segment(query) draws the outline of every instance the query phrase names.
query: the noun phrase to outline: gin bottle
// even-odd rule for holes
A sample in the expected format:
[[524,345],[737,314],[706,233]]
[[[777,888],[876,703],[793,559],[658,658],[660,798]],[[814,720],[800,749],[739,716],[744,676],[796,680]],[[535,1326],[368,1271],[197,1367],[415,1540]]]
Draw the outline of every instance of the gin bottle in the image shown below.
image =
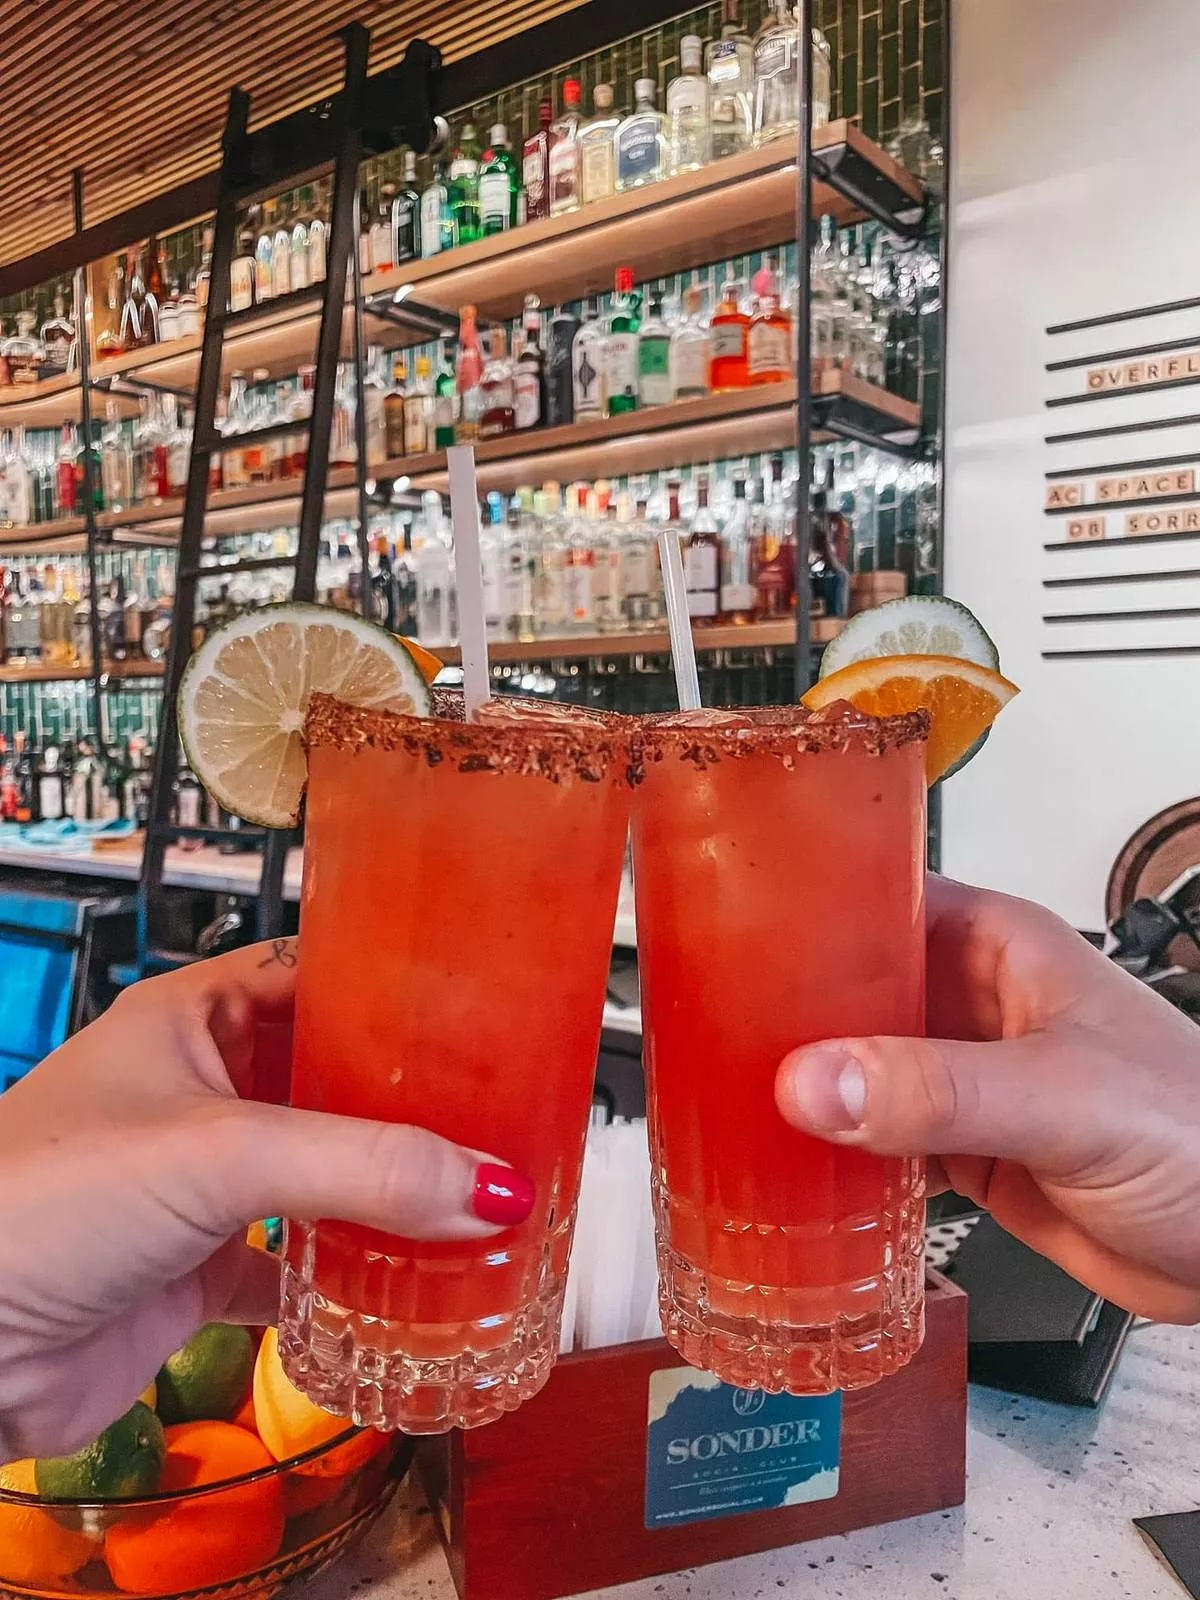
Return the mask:
[[618,191],[626,191],[660,181],[667,173],[667,157],[663,115],[655,108],[655,84],[653,79],[639,79],[635,85],[635,110],[619,124],[615,139]]
[[670,174],[676,175],[697,170],[707,164],[711,157],[708,78],[701,71],[703,42],[695,34],[682,38],[680,49],[682,73],[669,84],[666,100]]
[[721,37],[709,42],[705,54],[705,65],[709,88],[712,159],[717,160],[752,146],[754,131],[754,53],[752,41],[741,25],[738,0],[723,0]]

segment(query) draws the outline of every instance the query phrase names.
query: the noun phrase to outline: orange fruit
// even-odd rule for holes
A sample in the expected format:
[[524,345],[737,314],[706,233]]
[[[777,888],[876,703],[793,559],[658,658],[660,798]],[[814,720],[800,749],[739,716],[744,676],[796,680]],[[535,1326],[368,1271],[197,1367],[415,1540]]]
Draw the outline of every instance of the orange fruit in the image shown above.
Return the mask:
[[803,705],[815,712],[837,701],[847,701],[860,711],[877,716],[895,715],[923,708],[930,712],[931,728],[926,750],[927,781],[932,784],[960,760],[990,726],[1004,706],[1020,691],[997,672],[960,658],[929,655],[891,656],[855,661],[815,683],[802,698]]
[[445,662],[411,638],[400,635],[415,665],[428,685],[432,685],[435,679],[444,668]]
[[[278,1474],[203,1497],[132,1511],[106,1533],[104,1555],[115,1587],[133,1595],[161,1595],[229,1583],[267,1566],[280,1549],[284,1531],[283,1493]],[[259,1440],[242,1428],[226,1422],[199,1421],[167,1428],[167,1454],[160,1491],[178,1491],[222,1482],[274,1466],[273,1458]]]
[[[348,1478],[389,1447],[391,1436],[374,1430],[364,1430],[352,1434],[341,1443],[332,1445],[316,1458],[298,1465],[287,1472],[284,1484],[285,1509],[289,1517],[313,1510],[334,1498]],[[343,1419],[343,1431],[352,1425]]]
[[258,1352],[253,1379],[253,1396],[255,1423],[260,1438],[277,1461],[284,1461],[322,1445],[346,1432],[352,1426],[346,1418],[335,1416],[317,1406],[295,1388],[284,1372],[279,1356],[277,1329],[267,1328]]
[[[59,1520],[59,1516],[69,1516],[68,1511],[57,1514],[37,1506],[0,1501],[0,1585],[7,1583],[35,1588],[56,1587],[84,1567],[99,1551],[99,1542]],[[33,1460],[20,1460],[0,1467],[0,1489],[31,1496],[37,1494]]]

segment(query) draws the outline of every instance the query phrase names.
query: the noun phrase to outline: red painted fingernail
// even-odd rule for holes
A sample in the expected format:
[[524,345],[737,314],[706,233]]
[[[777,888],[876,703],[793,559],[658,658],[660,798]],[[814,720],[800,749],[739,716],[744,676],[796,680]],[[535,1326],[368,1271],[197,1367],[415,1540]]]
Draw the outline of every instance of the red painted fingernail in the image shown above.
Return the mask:
[[532,1211],[536,1195],[535,1186],[530,1179],[512,1169],[495,1164],[485,1163],[478,1166],[471,1204],[474,1215],[482,1221],[503,1226],[514,1226],[526,1220]]

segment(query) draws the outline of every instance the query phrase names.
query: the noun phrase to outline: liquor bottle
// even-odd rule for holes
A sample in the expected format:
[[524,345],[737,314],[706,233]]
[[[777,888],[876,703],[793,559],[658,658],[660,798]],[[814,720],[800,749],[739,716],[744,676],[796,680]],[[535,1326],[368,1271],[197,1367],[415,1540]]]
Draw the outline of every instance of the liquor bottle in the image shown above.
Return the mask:
[[415,554],[417,638],[425,646],[452,643],[451,580],[450,546],[444,532],[440,497],[432,490],[424,495],[425,513],[424,536]]
[[248,215],[242,218],[238,228],[236,249],[231,265],[229,307],[232,312],[247,311],[255,302],[256,276],[257,271],[255,234],[252,221]]
[[828,511],[828,495],[824,485],[813,487],[810,496],[810,538],[808,559],[811,615],[815,617],[841,618],[848,615],[850,579],[848,571],[838,558],[831,541]]
[[618,524],[618,537],[621,543],[622,592],[621,599],[621,613],[624,626],[631,631],[643,631],[651,626],[657,618],[657,609],[653,600],[656,583],[657,566],[653,543],[648,531],[645,500],[637,502],[635,515],[627,521]]
[[267,201],[261,209],[258,232],[255,245],[255,304],[264,304],[274,297],[274,273],[273,266],[274,232],[273,205]]
[[61,573],[51,564],[47,563],[43,568],[42,589],[42,601],[40,609],[41,658],[46,665],[65,666],[74,664],[74,652],[71,633],[73,605],[67,598]]
[[165,427],[165,498],[177,498],[185,495],[190,457],[191,430],[183,422],[178,403],[174,396],[163,396],[163,412]]
[[638,349],[638,403],[640,407],[651,407],[670,403],[673,397],[670,366],[671,334],[662,316],[663,295],[660,289],[654,289],[650,295],[650,310],[640,329]]
[[[755,107],[754,112],[755,143],[760,146],[780,138],[795,137],[799,123],[799,51],[801,47],[800,30],[795,7],[787,0],[772,0],[772,10],[766,15],[754,42]],[[814,129],[828,123],[830,111],[831,74],[828,44],[815,28],[809,46],[813,51],[813,96],[812,121]]]
[[839,506],[835,505],[835,465],[832,456],[826,463],[824,485],[826,500],[828,533],[831,548],[839,564],[848,569],[853,561],[853,532],[850,522]]
[[[172,821],[181,828],[197,828],[202,825],[203,813],[203,791],[195,775],[185,761],[178,770],[173,787]],[[193,846],[203,841],[185,841],[180,844]]]
[[153,296],[157,305],[161,307],[167,293],[167,278],[164,247],[155,233],[149,236],[146,248],[144,276],[148,293]]
[[369,347],[363,386],[364,431],[367,465],[373,466],[387,459],[389,454],[385,408],[387,389],[381,370],[383,352],[380,347]]
[[482,397],[479,431],[479,438],[495,437],[512,432],[515,426],[514,382],[513,366],[507,355],[505,330],[501,327],[492,330],[489,345],[489,358],[484,367],[481,381]]
[[395,187],[387,183],[380,183],[371,222],[369,238],[370,248],[370,272],[389,272],[394,265],[392,213],[395,196]]
[[74,368],[77,354],[76,330],[73,322],[67,313],[67,299],[65,285],[61,283],[56,286],[54,296],[54,313],[43,322],[40,332],[41,341],[45,352],[43,374],[47,376],[66,373]]
[[734,505],[721,533],[721,573],[720,612],[722,622],[739,625],[748,624],[754,620],[757,596],[754,574],[754,547],[744,478],[739,477],[734,479]]
[[739,0],[723,0],[721,35],[707,45],[704,63],[709,85],[709,94],[712,159],[718,160],[748,148],[753,144],[754,90],[754,57],[752,41],[741,25],[739,18]]
[[506,127],[503,123],[497,123],[490,130],[489,145],[482,158],[479,179],[479,206],[481,235],[487,237],[506,231],[516,225],[520,185]]
[[40,608],[31,580],[23,578],[19,572],[11,571],[4,599],[4,633],[7,663],[25,667],[40,662],[42,655]]
[[[715,625],[719,615],[721,546],[716,522],[709,506],[709,483],[706,475],[700,474],[696,482],[697,504],[684,550],[684,565],[689,616],[698,627]],[[678,520],[678,491],[671,495],[671,520]]]
[[676,175],[700,169],[711,160],[711,147],[708,79],[702,71],[703,45],[698,35],[690,34],[681,39],[680,50],[681,73],[669,85],[666,98],[669,173]]
[[479,544],[485,629],[488,638],[497,639],[505,636],[504,592],[501,536],[495,521],[493,503],[490,497],[481,510],[479,530]]
[[271,249],[272,297],[277,298],[288,295],[292,290],[291,273],[291,224],[288,205],[286,197],[281,197],[276,206],[276,222]]
[[786,381],[791,375],[791,318],[781,306],[778,276],[774,259],[769,257],[754,279],[757,294],[748,336],[748,372],[750,385],[756,385]]
[[391,226],[391,247],[393,264],[398,265],[420,258],[420,195],[417,185],[416,155],[412,149],[406,149],[404,158],[402,182],[397,189],[392,203]]
[[0,822],[13,822],[17,821],[18,799],[15,758],[4,737],[0,734]]
[[453,224],[450,215],[446,170],[443,161],[439,159],[435,164],[433,178],[422,193],[420,207],[420,241],[422,259],[428,259],[453,245]]
[[14,732],[15,759],[13,766],[13,780],[14,796],[12,820],[18,823],[27,824],[38,820],[36,769],[32,753],[27,747],[25,731],[19,729]]
[[525,200],[525,215],[528,222],[550,216],[550,184],[549,161],[552,138],[553,107],[551,100],[542,100],[538,107],[539,122],[538,129],[526,139],[523,147],[522,178]]
[[503,603],[506,631],[509,637],[525,642],[531,642],[535,636],[534,589],[535,558],[528,535],[527,518],[521,497],[526,492],[519,490],[509,503],[504,520],[501,561],[503,588]]
[[620,123],[615,136],[617,187],[619,191],[626,191],[660,181],[667,173],[666,141],[664,131],[664,116],[655,108],[655,82],[651,79],[638,79],[635,84],[635,110]]
[[570,630],[582,633],[595,632],[593,588],[594,555],[590,525],[580,512],[578,486],[571,484],[566,489],[566,521],[565,536],[568,550],[566,572],[567,625]]
[[314,286],[324,281],[327,273],[328,226],[322,209],[323,201],[322,189],[319,185],[316,192],[314,208],[311,213],[308,228],[308,280],[310,285]]
[[477,325],[477,309],[473,304],[461,308],[459,342],[455,369],[457,405],[455,438],[457,443],[473,443],[479,438],[483,404],[482,386],[484,363]]
[[211,284],[211,263],[214,231],[212,224],[205,224],[202,233],[202,241],[200,261],[190,279],[190,288],[201,311],[207,306]]
[[358,220],[358,237],[357,246],[360,277],[364,278],[371,273],[371,231],[374,222],[377,196],[377,185],[373,197],[370,184],[363,186],[359,192],[357,216]]
[[516,429],[523,430],[540,426],[546,419],[546,359],[540,343],[541,326],[540,303],[536,294],[526,294],[524,303],[523,324],[523,341],[516,365],[514,402]]
[[39,819],[43,821],[59,821],[65,814],[65,787],[59,747],[49,743],[42,750],[35,767],[35,779],[37,790],[37,810]]
[[567,578],[570,556],[559,490],[557,484],[547,483],[534,499],[534,514],[539,525],[538,558],[535,586],[535,596],[538,634],[557,638],[566,633],[568,625],[568,605]]
[[621,120],[613,114],[613,90],[610,84],[598,83],[593,90],[593,115],[581,128],[578,135],[580,168],[580,199],[583,206],[608,198],[616,192],[616,166],[615,137]]
[[380,535],[374,542],[375,556],[375,569],[371,576],[370,583],[374,598],[373,615],[390,632],[396,632],[396,600],[394,574],[387,539]]
[[397,549],[394,570],[395,612],[395,631],[405,637],[415,638],[418,632],[417,617],[417,583],[415,559],[412,548],[412,522],[405,522],[402,545]]
[[74,437],[75,429],[69,424],[63,423],[56,460],[56,489],[59,515],[65,518],[77,514],[77,488],[75,470],[76,444]]
[[141,645],[143,654],[151,661],[163,661],[168,652],[174,609],[174,572],[168,561],[160,561],[156,574],[153,599],[147,598],[141,624]]
[[618,267],[615,276],[615,291],[604,337],[604,371],[607,414],[611,416],[636,410],[638,403],[638,364],[641,297],[634,287],[634,275],[631,267]]
[[545,418],[547,425],[552,427],[570,424],[575,419],[572,368],[572,350],[580,325],[579,320],[562,306],[556,307],[550,322],[545,377]]
[[19,426],[8,435],[9,442],[2,465],[4,500],[0,508],[0,521],[11,526],[24,526],[35,520],[53,520],[53,489],[49,497],[50,504],[42,508],[49,511],[49,516],[35,517],[32,476],[23,427]]
[[458,414],[456,367],[452,352],[452,336],[447,333],[441,335],[439,342],[438,366],[434,381],[434,448],[440,452],[455,443]]
[[473,125],[468,123],[464,125],[458,146],[454,153],[449,170],[448,199],[454,245],[465,245],[480,238],[480,216],[479,183],[480,169],[479,150]]
[[384,411],[387,457],[393,459],[403,456],[406,452],[405,404],[407,399],[406,366],[402,359],[396,358],[393,363],[392,379],[384,398]]
[[563,113],[552,126],[549,159],[550,212],[552,216],[566,214],[579,208],[581,201],[581,165],[579,144],[581,88],[577,79],[567,79],[563,87]]
[[710,336],[703,320],[704,291],[698,286],[692,285],[684,291],[681,319],[670,335],[669,377],[672,400],[681,400],[697,398],[710,394],[712,388]]
[[132,458],[127,438],[120,419],[117,401],[109,398],[105,405],[106,422],[101,438],[101,470],[104,501],[111,510],[127,509],[133,502]]
[[119,572],[108,586],[106,595],[101,596],[99,604],[103,652],[110,661],[119,662],[125,660],[129,654],[125,632],[126,615],[125,604],[126,597],[124,577]]
[[741,307],[740,282],[729,278],[722,286],[721,299],[713,314],[710,325],[711,379],[713,391],[717,393],[746,387],[749,381],[748,362],[748,339],[750,319]]
[[605,415],[605,397],[606,335],[598,317],[596,303],[585,300],[583,307],[583,320],[573,341],[572,354],[572,379],[574,420],[578,421]]
[[593,571],[592,591],[594,620],[597,631],[603,634],[621,631],[623,624],[623,570],[624,546],[618,535],[617,521],[618,509],[608,498],[608,493],[593,489],[588,496],[588,512],[592,529]]
[[403,403],[403,453],[407,455],[421,455],[433,451],[433,385],[430,359],[424,355],[416,357],[416,374],[405,395]]
[[300,189],[290,231],[289,248],[289,274],[292,291],[304,290],[310,286],[309,269],[310,242],[309,227],[313,204],[311,188],[305,186]]

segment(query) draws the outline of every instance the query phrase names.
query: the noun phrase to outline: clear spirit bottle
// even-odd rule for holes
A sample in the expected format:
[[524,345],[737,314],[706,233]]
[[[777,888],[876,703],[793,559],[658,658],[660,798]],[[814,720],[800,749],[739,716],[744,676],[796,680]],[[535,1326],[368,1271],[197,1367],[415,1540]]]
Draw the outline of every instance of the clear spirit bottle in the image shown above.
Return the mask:
[[700,286],[694,284],[684,291],[681,319],[671,334],[670,355],[670,381],[673,400],[684,400],[702,397],[711,392],[711,354],[709,332],[703,321],[704,291]]
[[392,201],[391,227],[393,263],[397,265],[420,257],[420,196],[417,185],[416,157],[412,149],[405,151],[402,181]]
[[581,154],[579,145],[581,89],[578,80],[568,78],[563,87],[564,112],[552,126],[549,156],[550,215],[554,216],[566,214],[578,209],[581,202]]
[[756,591],[753,566],[754,551],[745,478],[734,479],[734,505],[721,534],[721,577],[720,610],[722,622],[743,625],[753,621],[756,607]]
[[448,191],[444,164],[438,161],[431,181],[422,194],[420,206],[420,238],[422,259],[427,259],[453,246],[453,225],[450,215]]
[[613,90],[611,85],[599,82],[593,90],[594,115],[582,127],[579,134],[580,156],[580,184],[581,204],[586,205],[608,198],[616,192],[615,136],[621,120],[613,114]]
[[620,123],[615,137],[617,188],[622,192],[660,181],[667,172],[667,156],[663,114],[655,108],[655,84],[653,79],[639,79],[635,85],[635,110]]
[[650,296],[650,309],[641,326],[638,344],[638,402],[641,407],[652,407],[671,403],[673,396],[670,360],[671,334],[662,316],[663,296],[661,291],[655,289]]
[[572,344],[572,383],[574,420],[580,421],[603,416],[605,408],[605,333],[599,321],[595,302],[587,301],[583,309],[583,320]]
[[709,88],[712,158],[719,159],[737,153],[752,146],[754,131],[754,54],[752,41],[739,21],[739,0],[723,0],[721,34],[707,45],[705,56],[705,65]]
[[[697,626],[710,626],[716,623],[719,615],[721,546],[716,522],[709,505],[709,484],[707,475],[700,474],[696,483],[697,503],[683,554],[689,616]],[[679,515],[677,486],[671,496],[671,521],[677,523]]]
[[700,37],[688,35],[682,39],[680,47],[681,73],[669,85],[666,97],[669,173],[676,175],[698,170],[707,164],[711,158],[708,79],[702,71],[703,46]]

